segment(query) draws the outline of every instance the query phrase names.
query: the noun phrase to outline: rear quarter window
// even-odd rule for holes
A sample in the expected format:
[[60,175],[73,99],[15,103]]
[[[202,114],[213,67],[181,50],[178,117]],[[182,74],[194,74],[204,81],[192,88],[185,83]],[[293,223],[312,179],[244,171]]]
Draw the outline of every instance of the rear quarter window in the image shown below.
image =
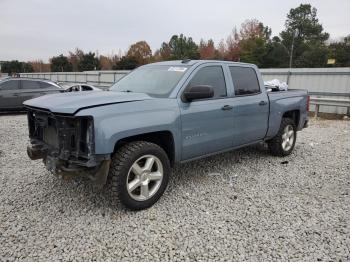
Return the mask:
[[82,91],[92,91],[93,89],[92,88],[88,86],[82,85],[81,87]]
[[40,82],[40,87],[43,88],[47,89],[48,88],[53,88],[51,89],[57,88],[57,87],[47,82]]
[[249,67],[244,67],[234,66],[236,67],[231,66],[230,71],[234,86],[235,94],[237,96],[251,95],[260,93],[260,88],[258,80],[256,73],[254,69]]

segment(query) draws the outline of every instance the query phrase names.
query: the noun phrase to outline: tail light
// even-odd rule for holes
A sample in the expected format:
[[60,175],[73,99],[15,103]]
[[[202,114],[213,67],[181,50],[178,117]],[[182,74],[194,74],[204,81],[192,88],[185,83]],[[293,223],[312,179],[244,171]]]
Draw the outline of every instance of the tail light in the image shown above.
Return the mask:
[[307,96],[307,103],[306,107],[307,111],[309,111],[310,103],[310,96]]

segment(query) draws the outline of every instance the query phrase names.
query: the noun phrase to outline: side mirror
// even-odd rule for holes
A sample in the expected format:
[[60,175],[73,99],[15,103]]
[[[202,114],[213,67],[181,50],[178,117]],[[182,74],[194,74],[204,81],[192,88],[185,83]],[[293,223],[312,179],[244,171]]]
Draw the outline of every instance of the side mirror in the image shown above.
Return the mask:
[[214,95],[214,91],[212,86],[206,85],[200,85],[196,86],[188,86],[185,90],[183,94],[183,100],[186,102],[190,102],[194,100],[201,99],[212,98]]

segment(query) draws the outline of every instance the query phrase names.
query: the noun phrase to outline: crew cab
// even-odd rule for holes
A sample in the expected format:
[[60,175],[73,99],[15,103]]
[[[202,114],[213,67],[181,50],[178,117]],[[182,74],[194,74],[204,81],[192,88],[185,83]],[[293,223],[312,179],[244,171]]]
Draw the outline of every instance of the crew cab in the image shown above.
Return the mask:
[[255,65],[222,61],[204,61],[184,60],[149,64],[138,68],[121,79],[106,92],[82,92],[55,94],[32,99],[24,102],[28,112],[30,144],[27,149],[30,159],[43,159],[47,169],[60,176],[71,177],[79,175],[88,177],[96,184],[102,186],[109,180],[113,196],[120,199],[126,207],[136,210],[150,207],[157,201],[166,189],[173,165],[261,142],[266,142],[272,154],[281,157],[291,154],[296,141],[297,132],[307,126],[308,95],[306,90],[295,90],[266,92],[260,72]]

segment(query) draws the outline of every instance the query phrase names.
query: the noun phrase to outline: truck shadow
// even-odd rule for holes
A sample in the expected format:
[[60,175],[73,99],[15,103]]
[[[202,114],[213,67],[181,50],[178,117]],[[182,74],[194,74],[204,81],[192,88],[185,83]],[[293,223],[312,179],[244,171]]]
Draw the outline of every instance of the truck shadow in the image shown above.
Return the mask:
[[23,115],[27,114],[27,112],[23,110],[24,111],[1,111],[0,109],[0,116],[10,116]]
[[251,146],[247,147],[222,153],[204,158],[196,160],[186,163],[178,165],[175,168],[179,173],[181,168],[183,170],[185,169],[189,171],[195,166],[199,166],[207,171],[209,169],[213,171],[220,169],[231,167],[237,164],[242,164],[249,163],[252,159],[256,159],[268,157],[271,157],[267,145],[263,144],[258,144]]
[[201,159],[179,165],[174,168],[173,174],[173,178],[170,179],[171,187],[176,187],[183,183],[184,181],[189,179],[193,179],[197,182],[201,183],[200,182],[204,176],[209,176],[230,175],[226,173],[234,173],[235,168],[238,168],[242,166],[248,166],[255,162],[260,160],[260,162],[262,158],[271,158],[267,145],[263,144],[259,144],[247,147],[223,153]]
[[[201,184],[208,183],[208,178],[211,179],[209,175],[219,175],[221,174],[230,175],[234,173],[235,168],[239,168],[242,166],[247,166],[253,162],[259,161],[263,158],[271,157],[266,146],[262,144],[252,146],[216,155],[175,166],[172,175],[170,179],[168,188],[164,196],[160,200],[160,206],[164,206],[167,200],[171,199],[173,194],[180,194],[186,191],[186,187],[197,186],[200,188]],[[83,194],[84,202],[100,212],[114,213],[115,212],[128,212],[120,203],[118,199],[112,199],[109,185],[106,185],[103,189],[95,188],[87,179],[79,178],[75,178],[73,184],[68,183],[60,184],[64,187],[70,187],[70,193],[74,195],[75,188],[79,187],[80,194]],[[218,183],[225,183],[222,181],[218,180]],[[169,199],[164,199],[165,197]]]

